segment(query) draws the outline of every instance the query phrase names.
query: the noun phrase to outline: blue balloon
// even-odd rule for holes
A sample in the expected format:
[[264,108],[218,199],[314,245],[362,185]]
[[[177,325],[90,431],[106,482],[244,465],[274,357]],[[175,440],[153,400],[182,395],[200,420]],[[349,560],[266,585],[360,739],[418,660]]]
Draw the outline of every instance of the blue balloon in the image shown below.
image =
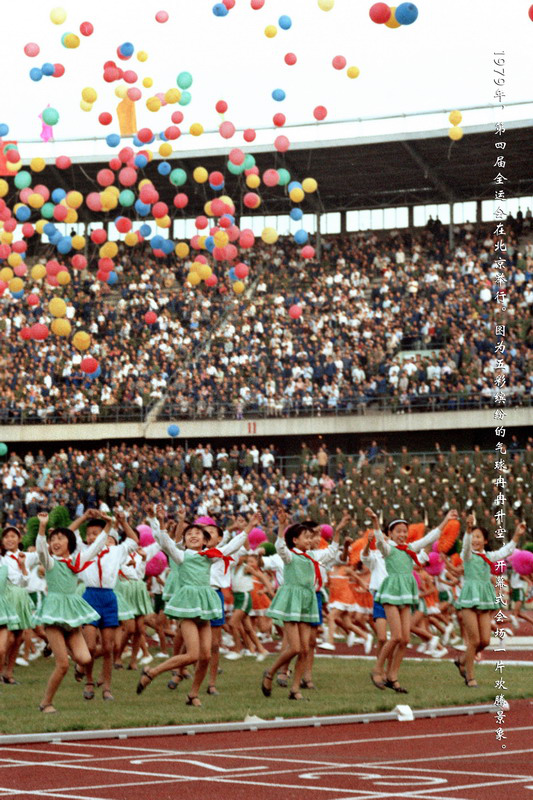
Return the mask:
[[179,436],[180,432],[180,430],[179,426],[175,424],[172,424],[168,426],[167,431],[168,435],[172,437],[173,438]]
[[59,204],[66,196],[66,191],[61,188],[57,188],[53,190],[51,195],[52,199],[55,204]]
[[133,140],[133,146],[136,147],[142,147],[143,145],[143,143],[138,139],[137,135],[134,135]]
[[11,293],[13,298],[18,299],[22,298],[24,294],[24,290],[20,290],[20,291]]
[[148,159],[145,155],[141,154],[138,154],[135,158],[134,160],[135,166],[141,169],[144,169],[148,163]]
[[206,249],[210,252],[212,252],[215,246],[214,236],[208,236],[206,239],[204,244]]
[[9,127],[6,123],[1,123],[0,126],[0,138],[3,138],[8,135],[9,131]]
[[276,101],[280,102],[286,99],[286,95],[285,91],[279,88],[276,89],[272,91],[272,98]]
[[295,188],[302,188],[302,184],[300,182],[296,181],[293,181],[289,183],[288,187],[288,191],[289,193]]
[[62,236],[58,242],[57,245],[58,252],[61,254],[65,254],[69,253],[72,249],[72,240],[70,236]]
[[397,22],[403,25],[409,25],[415,22],[418,16],[418,8],[412,3],[402,3],[396,8],[395,15]]
[[[100,377],[101,375],[101,369],[100,364],[97,369],[92,373],[88,373],[87,376],[90,380],[93,380]],[[108,279],[107,283],[110,284],[112,283],[110,279]],[[114,273],[110,273],[110,278],[112,274],[116,276],[116,274]]]
[[63,237],[60,231],[56,230],[49,238],[52,245],[57,245],[59,242]]
[[115,285],[118,281],[118,276],[116,272],[114,271],[110,271],[107,280],[107,284],[110,285]]
[[165,142],[169,140],[168,139],[163,131],[159,133],[159,138],[160,140]]
[[42,65],[41,70],[43,75],[48,76],[52,76],[54,73],[55,69],[54,64],[50,63],[51,62],[47,62]]
[[290,212],[290,216],[293,220],[297,221],[302,219],[303,215],[303,213],[302,209],[298,208],[292,208]]
[[229,221],[232,226],[235,222],[235,217],[232,215],[228,213],[226,213],[222,215],[221,219],[224,219],[222,218],[229,220]]
[[151,227],[147,224],[143,224],[140,228],[140,233],[143,238],[149,237],[151,234]]
[[297,244],[302,245],[306,243],[308,239],[308,235],[306,231],[304,229],[300,229],[294,234],[294,238]]
[[224,182],[218,185],[216,185],[210,182],[209,184],[211,189],[214,191],[221,191],[224,187]]
[[227,15],[228,14],[228,10],[224,4],[222,3],[216,3],[213,7],[212,11],[215,16],[219,17],[223,17]]
[[171,166],[168,162],[164,161],[160,162],[157,169],[159,174],[165,176],[169,174],[171,170]]
[[153,249],[162,249],[165,241],[163,237],[161,235],[157,234],[151,240],[151,245]]
[[36,67],[35,67],[30,70],[29,74],[32,81],[37,82],[41,80],[43,76],[42,70]]
[[119,134],[113,133],[109,134],[106,138],[106,142],[109,147],[115,147],[119,145],[121,140],[121,138]]
[[57,231],[56,227],[53,223],[49,222],[49,223],[45,224],[43,228],[43,232],[49,237],[50,237]]
[[15,215],[16,219],[21,222],[26,222],[31,216],[31,210],[27,205],[22,205],[16,210]]
[[290,17],[286,15],[281,15],[278,21],[279,26],[284,30],[286,30],[290,29],[292,25],[292,21]]
[[122,56],[129,57],[134,54],[134,45],[130,42],[124,42],[119,48],[119,50]]
[[229,274],[230,280],[235,281],[237,280],[237,276],[236,275],[235,270],[233,267],[229,270]]
[[161,247],[162,251],[167,255],[171,254],[174,250],[175,244],[174,246],[174,241],[170,239],[165,239],[162,246]]
[[148,204],[143,203],[140,199],[137,199],[135,203],[135,209],[139,216],[143,217],[147,216],[150,212],[151,206]]

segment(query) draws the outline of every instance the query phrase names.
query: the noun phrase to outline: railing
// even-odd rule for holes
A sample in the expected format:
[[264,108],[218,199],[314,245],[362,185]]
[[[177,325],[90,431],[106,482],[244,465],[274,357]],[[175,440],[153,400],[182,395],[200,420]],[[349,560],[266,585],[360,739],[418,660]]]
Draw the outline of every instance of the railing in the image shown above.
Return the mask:
[[143,422],[146,410],[136,406],[120,406],[102,406],[98,414],[93,414],[88,410],[76,413],[67,408],[61,413],[55,412],[51,414],[39,414],[37,410],[23,409],[0,409],[0,425],[24,425],[79,424],[130,422]]

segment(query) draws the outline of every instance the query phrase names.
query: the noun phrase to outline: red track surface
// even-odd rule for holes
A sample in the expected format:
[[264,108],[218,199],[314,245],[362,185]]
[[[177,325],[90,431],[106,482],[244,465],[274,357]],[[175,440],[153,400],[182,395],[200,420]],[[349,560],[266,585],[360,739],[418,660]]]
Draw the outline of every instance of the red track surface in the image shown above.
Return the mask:
[[488,714],[422,720],[282,730],[137,739],[14,745],[0,747],[0,799],[34,800],[42,797],[90,800],[194,800],[220,796],[227,800],[369,800],[409,798],[424,800],[493,800],[504,796],[505,800],[533,800],[533,704],[527,701],[513,701],[505,723],[505,750],[496,739],[494,718]]

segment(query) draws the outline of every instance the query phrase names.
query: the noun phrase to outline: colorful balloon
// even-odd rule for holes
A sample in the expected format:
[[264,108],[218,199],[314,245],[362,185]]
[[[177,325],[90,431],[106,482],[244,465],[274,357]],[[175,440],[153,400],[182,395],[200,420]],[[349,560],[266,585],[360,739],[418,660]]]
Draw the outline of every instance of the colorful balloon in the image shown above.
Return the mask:
[[378,2],[371,6],[369,13],[371,20],[377,24],[382,24],[386,23],[389,19],[391,15],[391,9],[387,4],[382,2]]

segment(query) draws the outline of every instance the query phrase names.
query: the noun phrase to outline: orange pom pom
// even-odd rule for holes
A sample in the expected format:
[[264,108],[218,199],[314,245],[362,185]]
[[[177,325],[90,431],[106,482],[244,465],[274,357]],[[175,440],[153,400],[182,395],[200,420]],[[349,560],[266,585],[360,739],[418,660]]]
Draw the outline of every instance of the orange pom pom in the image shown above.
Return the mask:
[[413,523],[408,526],[408,530],[407,543],[419,540],[424,536],[426,529],[426,525],[422,522],[418,523]]
[[439,552],[448,553],[459,536],[460,528],[460,522],[457,520],[450,520],[445,526],[438,541],[437,548]]

